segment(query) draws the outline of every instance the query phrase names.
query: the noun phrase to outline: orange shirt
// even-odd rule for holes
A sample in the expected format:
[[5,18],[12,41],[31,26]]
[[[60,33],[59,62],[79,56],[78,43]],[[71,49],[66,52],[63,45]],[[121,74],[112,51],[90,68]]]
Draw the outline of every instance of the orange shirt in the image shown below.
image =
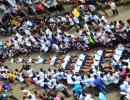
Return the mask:
[[1,85],[0,86],[0,93],[1,93],[3,89]]
[[18,23],[16,19],[12,19],[14,20],[11,20],[11,24],[16,26],[17,24]]

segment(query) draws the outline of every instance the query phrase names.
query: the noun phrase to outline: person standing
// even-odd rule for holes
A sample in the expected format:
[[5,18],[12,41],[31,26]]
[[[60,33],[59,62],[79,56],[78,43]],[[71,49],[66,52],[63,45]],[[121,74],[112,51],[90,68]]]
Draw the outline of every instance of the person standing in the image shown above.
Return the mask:
[[109,4],[113,12],[113,16],[116,15],[118,15],[118,12],[117,7],[115,3],[111,1],[109,1],[108,6]]
[[104,4],[99,2],[100,1],[96,1],[96,5],[97,9],[101,10],[107,17],[108,15],[109,14],[105,11],[104,7]]
[[67,87],[66,86],[62,84],[57,81],[56,84],[57,82],[56,90],[60,91],[61,92],[67,97],[69,97],[70,96],[67,90],[66,89]]
[[95,75],[94,77],[95,79],[93,83],[104,93],[107,94],[105,93],[109,93],[108,92],[107,88],[106,88],[104,83],[102,79],[99,77],[98,77]]

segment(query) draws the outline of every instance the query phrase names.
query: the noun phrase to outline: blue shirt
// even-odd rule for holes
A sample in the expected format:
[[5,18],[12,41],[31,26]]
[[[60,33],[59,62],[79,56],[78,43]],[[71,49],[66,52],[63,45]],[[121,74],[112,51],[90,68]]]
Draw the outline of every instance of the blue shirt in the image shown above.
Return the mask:
[[76,85],[71,89],[75,92],[78,93],[82,93],[83,91],[82,87],[81,86],[77,84],[78,85]]
[[107,100],[105,95],[104,94],[100,92],[99,95],[98,100]]
[[96,1],[92,0],[88,0],[91,2],[89,3],[94,3]]
[[10,83],[8,82],[4,82],[3,85],[3,89],[6,90],[7,89],[8,90],[10,86]]
[[98,86],[100,88],[104,87],[104,84],[102,80],[100,79],[102,78],[98,78],[94,80],[94,84]]
[[87,10],[82,8],[81,7],[81,12],[82,14],[86,14],[87,12]]

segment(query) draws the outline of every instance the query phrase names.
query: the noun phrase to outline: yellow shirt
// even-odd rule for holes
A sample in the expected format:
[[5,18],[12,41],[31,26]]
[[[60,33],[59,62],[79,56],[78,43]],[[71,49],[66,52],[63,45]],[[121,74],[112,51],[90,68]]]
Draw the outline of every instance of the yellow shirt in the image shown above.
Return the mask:
[[79,17],[80,15],[79,11],[76,9],[75,8],[72,12],[72,13],[74,17]]
[[1,93],[3,89],[1,85],[0,86],[0,93]]
[[16,75],[11,73],[9,75],[10,78],[13,78],[14,81],[16,79]]
[[129,61],[128,65],[129,71],[130,69],[130,63]]
[[76,9],[80,14],[80,6],[77,6]]
[[5,43],[7,47],[11,47],[12,45],[12,43],[11,42],[7,42]]

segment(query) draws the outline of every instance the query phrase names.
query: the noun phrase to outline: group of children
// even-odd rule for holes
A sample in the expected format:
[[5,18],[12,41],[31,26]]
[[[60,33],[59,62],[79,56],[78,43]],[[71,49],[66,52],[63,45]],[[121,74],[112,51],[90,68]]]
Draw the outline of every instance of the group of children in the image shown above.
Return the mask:
[[[31,53],[32,52],[41,52],[46,53],[51,51],[56,52],[65,53],[72,50],[82,50],[87,51],[94,47],[99,46],[103,46],[107,47],[110,46],[112,47],[119,43],[124,43],[129,42],[130,33],[130,28],[129,24],[125,26],[124,22],[120,21],[114,21],[110,23],[109,24],[105,17],[100,15],[95,9],[94,5],[89,5],[88,11],[83,7],[85,6],[81,6],[79,10],[75,8],[72,12],[72,15],[68,14],[64,16],[60,16],[56,17],[55,15],[48,17],[45,16],[41,18],[37,18],[27,19],[25,20],[19,17],[16,18],[18,19],[12,19],[11,22],[13,30],[16,34],[16,36],[12,38],[8,38],[3,44],[6,50],[4,51],[3,55],[3,59],[14,57],[23,54],[27,55]],[[77,31],[77,32],[72,34],[72,33],[67,31],[68,27],[69,29],[71,27],[75,27]],[[23,35],[26,34],[26,36]]]

